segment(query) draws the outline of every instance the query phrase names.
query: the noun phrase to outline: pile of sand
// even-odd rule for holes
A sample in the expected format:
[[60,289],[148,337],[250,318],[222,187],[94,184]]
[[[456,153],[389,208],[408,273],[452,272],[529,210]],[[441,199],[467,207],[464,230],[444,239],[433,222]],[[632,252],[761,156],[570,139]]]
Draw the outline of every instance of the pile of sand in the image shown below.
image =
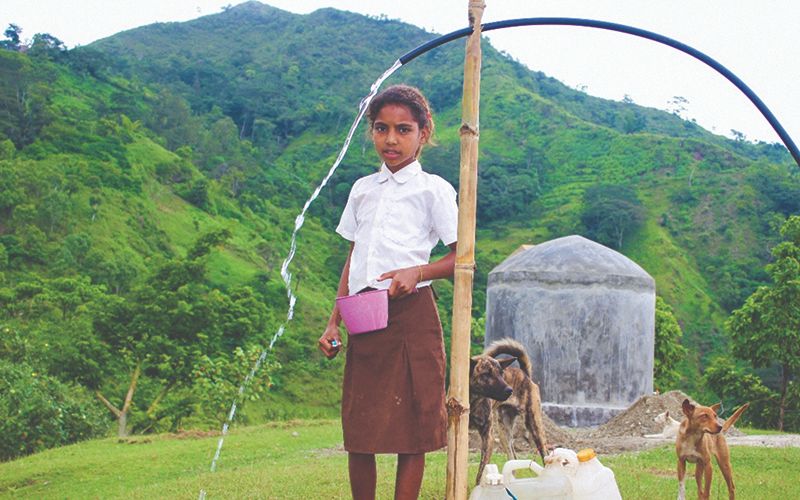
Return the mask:
[[679,421],[683,419],[682,406],[683,401],[690,398],[680,391],[671,391],[666,393],[642,396],[626,410],[614,417],[606,423],[589,432],[589,437],[636,436],[642,436],[646,434],[655,434],[662,432],[663,426],[654,422],[654,418],[661,413],[669,411],[671,417]]

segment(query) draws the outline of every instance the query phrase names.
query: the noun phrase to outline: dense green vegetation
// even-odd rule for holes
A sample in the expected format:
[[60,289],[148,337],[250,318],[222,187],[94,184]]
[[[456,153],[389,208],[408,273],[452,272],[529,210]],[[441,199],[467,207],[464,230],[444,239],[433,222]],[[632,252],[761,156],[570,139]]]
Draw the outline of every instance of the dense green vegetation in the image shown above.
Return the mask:
[[774,260],[766,268],[771,278],[769,285],[760,287],[749,297],[741,308],[734,311],[727,324],[732,337],[734,355],[750,362],[758,369],[776,363],[780,369],[780,381],[777,394],[772,397],[778,400],[777,428],[782,431],[788,417],[790,428],[796,428],[799,416],[796,408],[798,387],[797,376],[800,369],[800,216],[791,216],[780,230],[784,240],[772,249]]
[[[94,420],[99,407],[125,433],[220,425],[244,375],[285,318],[287,301],[280,270],[296,215],[334,160],[359,101],[370,85],[398,56],[433,36],[408,24],[325,9],[301,17],[251,1],[192,22],[154,24],[68,51],[54,36],[39,35],[25,53],[15,30],[7,31],[0,54],[0,363],[14,385],[42,373],[39,405],[28,414],[79,406]],[[487,273],[520,245],[576,233],[594,235],[632,258],[655,278],[658,292],[678,320],[687,354],[678,364],[664,363],[662,379],[706,402],[722,394],[710,391],[699,374],[712,358],[729,354],[724,320],[770,277],[764,270],[784,219],[800,209],[798,170],[781,146],[730,141],[672,115],[636,105],[595,99],[519,64],[486,45],[483,62],[478,245],[474,308],[476,349],[480,342]],[[342,359],[326,362],[314,347],[330,306],[345,253],[345,243],[332,232],[353,180],[374,170],[378,160],[363,132],[312,209],[299,238],[297,257],[290,269],[298,298],[296,315],[247,394],[241,421],[336,415]],[[458,185],[458,143],[463,45],[455,42],[420,57],[388,80],[421,86],[435,108],[439,146],[425,150],[425,168]],[[86,429],[65,422],[61,439],[27,449],[3,450],[5,458],[107,431],[99,425]],[[453,291],[448,281],[436,285],[447,332]],[[776,389],[775,366],[767,363],[758,375]],[[67,387],[78,387],[70,399],[61,398]],[[636,224],[606,224],[604,217]],[[672,326],[666,338],[680,338]]]

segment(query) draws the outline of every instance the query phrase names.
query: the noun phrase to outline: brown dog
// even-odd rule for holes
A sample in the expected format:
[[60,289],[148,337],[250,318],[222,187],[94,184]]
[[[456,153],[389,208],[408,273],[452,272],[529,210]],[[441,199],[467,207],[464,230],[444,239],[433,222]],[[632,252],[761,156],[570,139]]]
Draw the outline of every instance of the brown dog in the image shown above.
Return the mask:
[[[490,460],[493,449],[492,431],[495,413],[502,426],[501,441],[510,457],[516,458],[513,446],[513,429],[516,416],[523,415],[529,437],[544,460],[546,444],[545,433],[542,419],[539,387],[531,379],[531,364],[527,353],[521,344],[511,339],[503,339],[493,343],[480,355],[472,357],[470,361],[470,406],[469,427],[477,430],[481,438],[481,459],[475,484],[480,482],[484,467]],[[522,369],[509,366],[515,361],[518,362]],[[512,356],[498,360],[494,358],[501,355]]]
[[676,440],[676,451],[678,458],[678,475],[679,485],[678,500],[685,500],[685,474],[687,461],[696,464],[695,475],[698,491],[698,500],[708,500],[711,486],[712,472],[711,456],[714,456],[727,484],[729,500],[735,499],[735,489],[732,473],[729,449],[723,433],[729,429],[738,419],[750,403],[745,403],[730,416],[722,425],[718,422],[716,412],[720,408],[719,403],[710,407],[692,404],[687,398],[682,405],[682,409],[685,416],[680,425]]

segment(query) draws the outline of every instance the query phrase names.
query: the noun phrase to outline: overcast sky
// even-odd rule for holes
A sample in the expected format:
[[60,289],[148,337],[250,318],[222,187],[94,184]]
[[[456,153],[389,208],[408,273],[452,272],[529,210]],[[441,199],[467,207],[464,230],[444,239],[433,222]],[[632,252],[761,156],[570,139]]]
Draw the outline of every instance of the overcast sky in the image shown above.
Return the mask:
[[[713,58],[739,76],[764,101],[796,142],[800,144],[800,1],[783,0],[488,0],[483,22],[526,17],[576,17],[621,23],[652,31],[687,44]],[[750,101],[720,74],[689,56],[658,43],[628,35],[590,28],[537,26],[499,30],[486,34],[493,45],[530,67],[593,95],[618,100],[627,95],[638,104],[672,111],[674,95],[688,100],[680,114],[719,134],[731,136],[731,128],[743,133],[748,139],[779,143],[779,138]],[[23,30],[23,39],[38,33],[51,33],[69,46],[84,45],[120,31],[156,22],[181,21],[219,12],[224,5],[242,3],[237,0],[0,0],[0,27],[16,22]],[[466,0],[265,0],[267,4],[296,13],[307,13],[323,6],[373,15],[385,14],[440,34],[466,27]],[[398,43],[398,57],[413,47]]]

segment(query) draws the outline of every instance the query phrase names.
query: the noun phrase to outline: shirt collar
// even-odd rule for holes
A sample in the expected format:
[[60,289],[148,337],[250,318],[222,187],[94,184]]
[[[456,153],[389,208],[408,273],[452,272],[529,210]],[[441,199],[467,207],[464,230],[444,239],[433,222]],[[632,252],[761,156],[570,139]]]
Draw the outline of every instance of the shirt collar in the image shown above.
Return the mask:
[[421,164],[416,160],[401,169],[397,172],[393,174],[388,168],[384,162],[381,167],[378,177],[378,182],[382,183],[386,181],[390,178],[393,178],[398,184],[403,184],[409,180],[422,170]]

